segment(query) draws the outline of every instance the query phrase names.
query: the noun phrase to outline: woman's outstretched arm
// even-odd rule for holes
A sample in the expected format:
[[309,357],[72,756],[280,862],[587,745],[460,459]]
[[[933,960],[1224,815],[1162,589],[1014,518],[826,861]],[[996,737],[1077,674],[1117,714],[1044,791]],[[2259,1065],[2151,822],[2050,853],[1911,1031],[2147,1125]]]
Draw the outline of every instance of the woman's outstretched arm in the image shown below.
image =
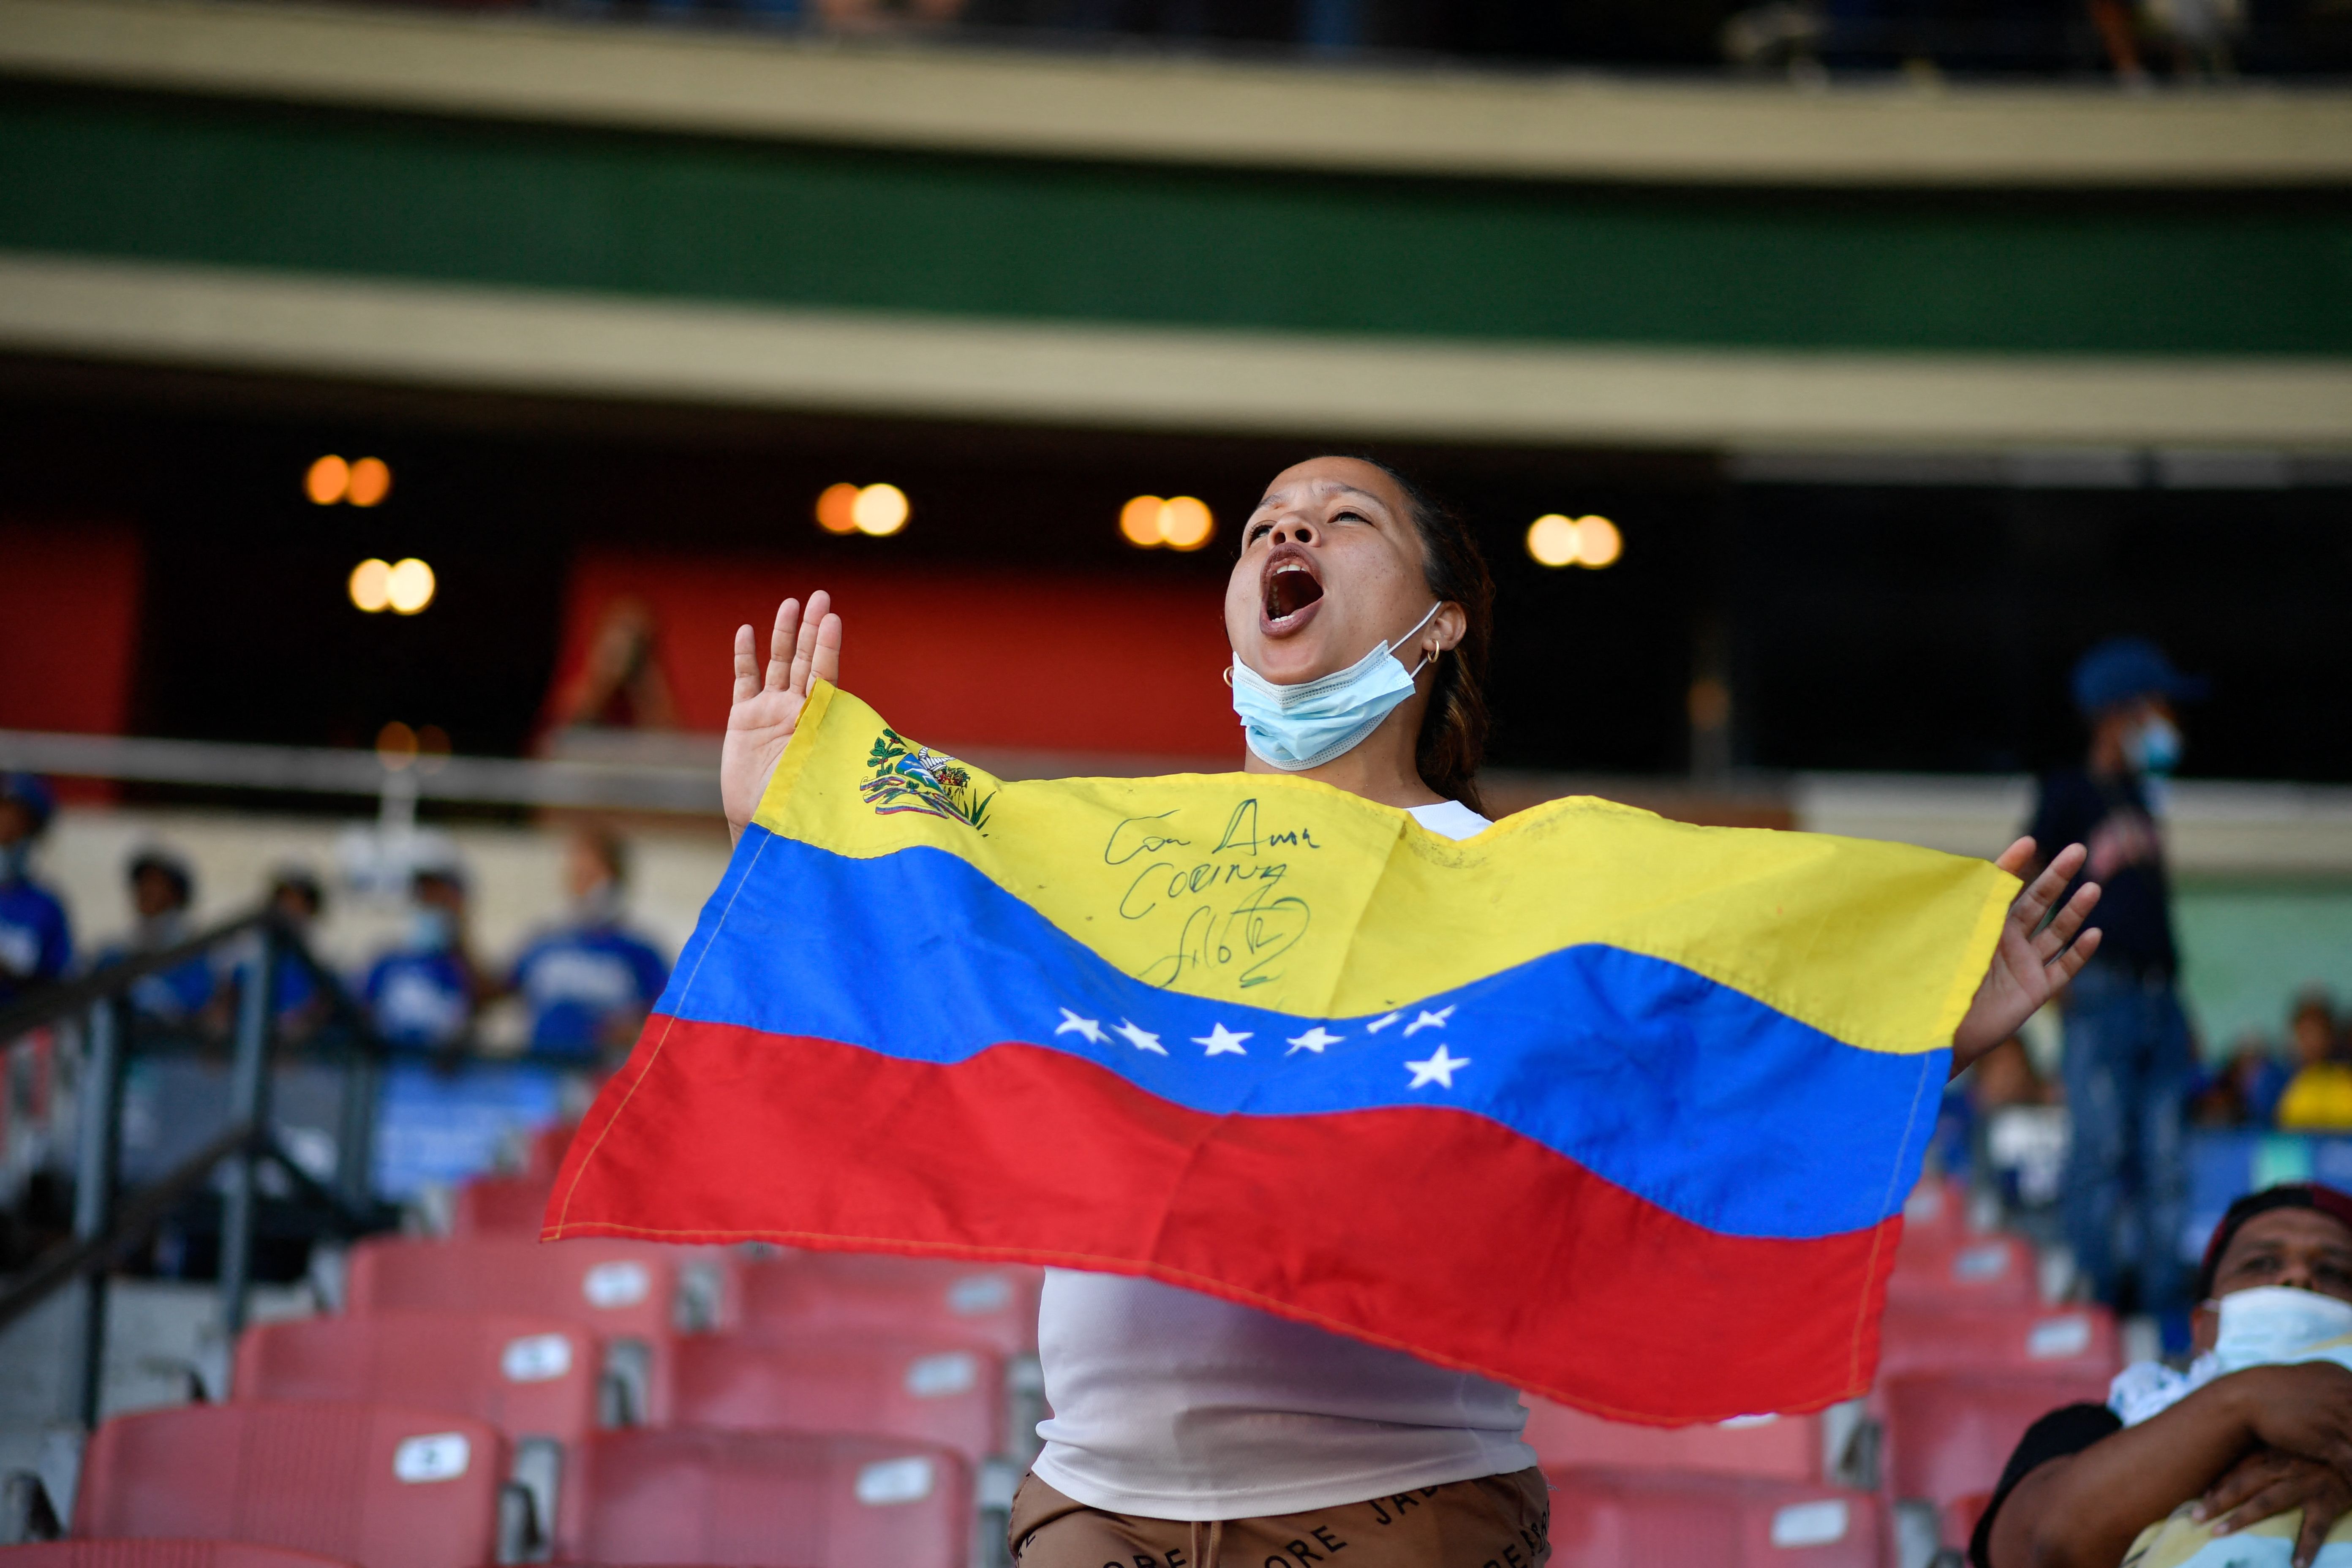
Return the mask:
[[732,694],[721,760],[722,802],[732,842],[738,840],[756,812],[769,781],[792,736],[814,678],[838,684],[842,620],[830,611],[830,596],[821,590],[811,595],[804,616],[800,602],[787,597],[778,609],[764,672],[758,662],[753,627],[744,624],[736,632]]

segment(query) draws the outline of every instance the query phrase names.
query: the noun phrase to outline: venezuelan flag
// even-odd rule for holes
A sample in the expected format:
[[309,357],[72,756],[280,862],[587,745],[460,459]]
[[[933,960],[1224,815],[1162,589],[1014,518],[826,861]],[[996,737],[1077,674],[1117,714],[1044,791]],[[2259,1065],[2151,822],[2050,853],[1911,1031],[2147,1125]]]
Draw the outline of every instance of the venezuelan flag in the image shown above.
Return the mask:
[[1406,814],[1293,776],[1237,774],[1003,783],[905,741],[856,698],[820,684],[643,1037],[576,1137],[548,1211],[545,1237],[618,1236],[999,1258],[1152,1276],[1472,1371],[1618,1418],[1668,1423],[1816,1408],[1868,1387],[1886,1273],[1948,1067],[1948,1049],[2018,884],[1988,864],[1903,847],[1791,833],[1692,827],[1590,797],[1551,802],[1459,843],[1425,832]]

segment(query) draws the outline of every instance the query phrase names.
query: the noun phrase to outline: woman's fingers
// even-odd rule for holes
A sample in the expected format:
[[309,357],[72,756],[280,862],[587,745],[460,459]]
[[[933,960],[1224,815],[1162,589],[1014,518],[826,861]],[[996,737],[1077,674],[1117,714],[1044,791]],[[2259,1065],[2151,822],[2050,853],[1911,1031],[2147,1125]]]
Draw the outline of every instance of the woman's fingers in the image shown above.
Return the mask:
[[836,614],[827,614],[823,618],[818,630],[813,671],[814,677],[836,687],[840,679],[840,655],[843,629],[842,618]]
[[2036,847],[2035,840],[2029,837],[2018,838],[1993,861],[1997,868],[2021,879],[2032,864]]
[[801,621],[801,607],[798,601],[788,597],[780,605],[772,633],[770,657],[766,668],[764,689],[772,692],[784,689],[791,672],[793,649]]
[[731,703],[739,704],[758,694],[761,689],[760,675],[755,648],[755,632],[750,624],[740,626],[734,639]]
[[2082,867],[2087,853],[2082,844],[2069,845],[2055,856],[2042,872],[2029,884],[2012,906],[2012,915],[2032,930],[2039,926],[2042,918]]
[[789,689],[797,695],[806,695],[810,676],[814,668],[817,642],[824,620],[838,618],[830,616],[830,595],[824,590],[819,590],[810,595],[805,616],[802,618],[793,653]]
[[2072,942],[2099,901],[2103,892],[2096,883],[2084,883],[2034,939],[2036,952],[2045,963],[2058,955]]

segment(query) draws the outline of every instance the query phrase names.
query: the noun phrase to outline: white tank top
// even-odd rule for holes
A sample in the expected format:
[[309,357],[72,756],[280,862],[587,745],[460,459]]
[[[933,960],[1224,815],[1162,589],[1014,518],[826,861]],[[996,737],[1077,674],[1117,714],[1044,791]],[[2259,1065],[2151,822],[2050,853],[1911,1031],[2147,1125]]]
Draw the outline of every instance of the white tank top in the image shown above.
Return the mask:
[[[1049,1268],[1041,1302],[1040,1353],[1051,1417],[1037,1427],[1045,1447],[1033,1466],[1040,1479],[1084,1505],[1118,1513],[1181,1521],[1226,1520],[1297,1512],[1526,1468],[1538,1461],[1520,1436],[1528,1414],[1514,1389],[1391,1351],[1178,1287],[1122,1276]],[[1484,817],[1450,800],[1412,813],[1429,830],[1461,839],[1490,825]]]

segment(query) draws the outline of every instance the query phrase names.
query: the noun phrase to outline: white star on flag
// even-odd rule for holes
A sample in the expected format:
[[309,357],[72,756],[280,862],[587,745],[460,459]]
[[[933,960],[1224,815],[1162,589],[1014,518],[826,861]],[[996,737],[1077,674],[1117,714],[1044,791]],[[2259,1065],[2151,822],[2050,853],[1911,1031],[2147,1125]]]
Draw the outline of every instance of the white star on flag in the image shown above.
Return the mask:
[[1450,1005],[1444,1009],[1434,1013],[1424,1010],[1404,1029],[1403,1034],[1407,1037],[1425,1027],[1444,1027],[1450,1019],[1458,1005]]
[[1392,1012],[1368,1026],[1368,1032],[1376,1033],[1399,1021],[1402,1016],[1402,1012]]
[[1070,1009],[1065,1007],[1060,1009],[1063,1021],[1054,1031],[1055,1036],[1076,1032],[1091,1043],[1098,1045],[1105,1043],[1105,1033],[1097,1020],[1082,1017]]
[[1454,1070],[1470,1065],[1470,1058],[1450,1057],[1446,1044],[1441,1043],[1436,1052],[1429,1058],[1420,1061],[1408,1061],[1404,1064],[1413,1076],[1408,1089],[1417,1089],[1433,1081],[1449,1089],[1453,1087],[1452,1075]]
[[1121,1024],[1115,1032],[1126,1038],[1138,1049],[1165,1056],[1169,1053],[1160,1045],[1157,1035],[1144,1029],[1123,1018]]
[[1300,1049],[1310,1050],[1319,1055],[1328,1045],[1340,1041],[1344,1037],[1329,1034],[1319,1023],[1301,1036],[1290,1038],[1287,1042],[1291,1049],[1284,1054],[1292,1054]]
[[1221,1022],[1214,1024],[1211,1037],[1193,1037],[1194,1043],[1202,1044],[1206,1048],[1205,1054],[1208,1058],[1222,1054],[1247,1055],[1242,1043],[1254,1036],[1249,1032],[1231,1033]]

